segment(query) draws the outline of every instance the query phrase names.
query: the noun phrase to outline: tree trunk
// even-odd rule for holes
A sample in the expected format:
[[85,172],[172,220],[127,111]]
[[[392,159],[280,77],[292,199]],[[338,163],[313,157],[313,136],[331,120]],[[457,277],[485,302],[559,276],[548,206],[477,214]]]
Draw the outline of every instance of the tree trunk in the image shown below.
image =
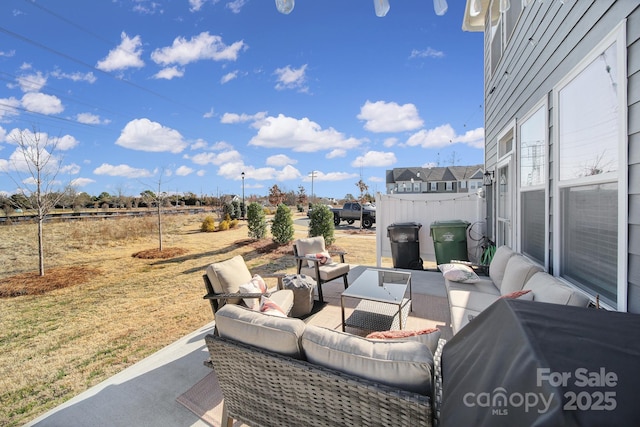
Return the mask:
[[163,249],[162,236],[162,230],[161,209],[161,201],[158,201],[157,206],[158,212],[158,230],[159,246],[159,250],[161,253]]
[[41,214],[38,217],[38,244],[39,266],[39,276],[45,276],[44,261],[44,245],[43,226],[44,218]]

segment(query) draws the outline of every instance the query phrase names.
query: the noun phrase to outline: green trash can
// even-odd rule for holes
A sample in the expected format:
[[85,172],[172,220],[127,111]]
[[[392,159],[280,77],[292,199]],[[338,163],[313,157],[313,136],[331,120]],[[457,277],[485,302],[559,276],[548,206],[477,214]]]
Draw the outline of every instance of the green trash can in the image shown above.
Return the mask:
[[431,224],[430,229],[430,234],[433,240],[437,265],[448,263],[452,260],[457,260],[468,261],[467,240],[467,229],[471,223],[461,220],[451,220],[447,221],[436,221]]

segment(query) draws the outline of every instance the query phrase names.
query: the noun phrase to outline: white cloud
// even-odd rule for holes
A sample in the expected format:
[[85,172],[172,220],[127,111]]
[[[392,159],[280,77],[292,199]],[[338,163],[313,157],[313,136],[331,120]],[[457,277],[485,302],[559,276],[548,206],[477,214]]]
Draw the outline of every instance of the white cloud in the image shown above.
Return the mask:
[[249,141],[250,145],[268,148],[286,148],[298,152],[315,152],[325,150],[354,148],[360,145],[361,141],[353,137],[347,138],[341,133],[332,128],[322,129],[320,125],[306,118],[297,119],[280,114],[276,117],[267,117],[260,126],[256,135]]
[[169,67],[164,68],[154,75],[153,78],[157,79],[161,79],[170,80],[174,78],[184,77],[184,69],[180,69],[175,66]]
[[209,110],[209,111],[203,114],[203,118],[210,118],[214,117],[215,113],[213,107]]
[[75,82],[83,82],[81,81],[87,82],[93,84],[97,79],[92,72],[84,73],[77,72],[71,73],[66,73],[56,70],[51,73],[52,77],[59,79],[66,79],[71,80]]
[[22,98],[21,103],[24,108],[29,111],[46,115],[57,114],[63,112],[64,108],[60,99],[55,96],[41,93],[28,92]]
[[418,58],[440,58],[444,57],[444,52],[436,50],[430,47],[429,47],[425,50],[421,50],[413,49],[411,53],[409,58],[411,59]]
[[74,178],[69,184],[75,187],[83,187],[95,182],[97,182],[95,180],[88,178]]
[[189,175],[195,171],[193,169],[186,166],[181,166],[177,168],[175,172],[177,176],[185,176]]
[[[319,171],[315,171],[314,181],[318,182],[321,181],[340,181],[357,178],[360,176],[356,173],[336,172],[332,172],[326,173]],[[306,182],[311,182],[311,176],[307,176],[302,179]]]
[[71,135],[66,135],[61,137],[50,138],[53,145],[54,143],[57,150],[66,151],[76,147],[80,142]]
[[238,76],[238,71],[234,71],[224,75],[220,80],[220,81],[221,84],[225,84],[232,80],[236,79]]
[[420,146],[424,148],[440,148],[455,143],[462,143],[474,148],[480,149],[484,148],[484,128],[479,128],[468,131],[463,135],[457,135],[455,131],[449,124],[447,124],[428,130],[424,129],[410,136],[406,143],[409,146]]
[[163,126],[159,123],[153,122],[146,118],[132,120],[125,126],[116,142],[116,144],[129,149],[152,152],[164,152],[179,153],[185,149],[187,145],[179,131]]
[[37,73],[33,74],[18,76],[16,80],[17,80],[18,84],[23,92],[37,92],[41,90],[45,86],[47,82],[47,77],[42,75],[42,74],[39,70]]
[[276,69],[274,73],[277,75],[277,83],[275,87],[277,90],[290,89],[297,89],[301,92],[307,92],[309,88],[305,86],[306,82],[306,72],[307,64],[306,64],[297,69],[292,68],[288,65],[285,67]]
[[346,150],[342,149],[335,149],[331,151],[325,156],[328,159],[338,158],[341,157],[345,157],[347,153]]
[[97,115],[90,113],[80,113],[76,115],[76,119],[79,123],[95,125],[103,124],[107,124],[111,121],[107,119],[102,120],[99,115]]
[[256,168],[245,164],[240,161],[222,164],[218,171],[218,175],[222,176],[228,179],[241,179],[241,173],[245,171],[245,177],[253,180],[262,181],[271,181],[275,180],[281,182],[291,180],[298,180],[302,175],[298,169],[290,165],[285,166],[281,169],[270,167]]
[[225,45],[220,36],[210,35],[209,32],[203,32],[198,35],[193,37],[189,40],[183,37],[179,37],[175,38],[172,45],[154,50],[151,54],[152,60],[156,63],[165,66],[171,64],[177,64],[184,65],[201,60],[206,60],[223,61],[221,60],[235,61],[238,57],[239,52],[247,47],[243,41],[238,41],[229,46]]
[[224,6],[232,11],[232,13],[236,14],[240,13],[242,8],[247,2],[246,0],[234,0],[229,2]]
[[297,164],[297,160],[292,159],[289,157],[283,154],[277,154],[279,155],[274,155],[267,158],[266,160],[266,164],[270,166],[276,166],[276,167],[288,165]]
[[130,178],[141,178],[150,177],[154,174],[146,169],[134,168],[130,166],[124,164],[118,165],[112,165],[107,163],[103,163],[103,164],[94,170],[93,173],[97,175],[103,175],[123,177]]
[[367,179],[371,182],[384,182],[384,179],[382,177],[378,176],[372,176]]
[[122,32],[120,45],[108,53],[107,57],[97,63],[96,68],[108,72],[116,70],[121,70],[133,67],[136,68],[140,68],[144,66],[144,63],[141,58],[142,52],[140,48],[142,44],[140,36],[136,36],[131,38],[124,32]]
[[356,167],[384,167],[392,165],[396,163],[397,159],[394,153],[392,152],[368,151],[364,156],[358,156],[351,164],[351,166]]
[[220,122],[224,124],[230,124],[250,122],[258,123],[262,123],[267,115],[267,112],[259,112],[252,115],[244,114],[228,113],[224,113],[221,118]]
[[383,141],[383,145],[386,147],[392,147],[398,144],[398,139],[394,137],[389,137],[391,138],[387,138]]
[[196,174],[198,177],[202,177],[206,175],[206,171],[204,170],[198,170],[196,173]]
[[208,143],[205,140],[201,139],[197,139],[195,143],[191,144],[191,145],[189,148],[192,150],[202,149],[206,149],[208,147]]
[[79,165],[78,165],[74,163],[71,164],[62,166],[59,171],[66,174],[75,175],[79,173],[81,169]]
[[196,12],[200,10],[206,1],[207,0],[189,0],[189,4],[190,6],[189,10],[192,12]]
[[226,163],[235,163],[240,161],[242,157],[238,151],[234,150],[230,150],[219,153],[208,152],[186,157],[196,164],[201,165],[213,164],[214,165],[222,165]]
[[9,98],[4,98],[0,99],[0,121],[9,117],[19,115],[19,112],[16,107],[20,107],[20,101],[13,97]]
[[402,106],[394,102],[388,102],[380,101],[374,102],[366,101],[357,117],[358,119],[366,121],[364,128],[369,131],[378,133],[381,132],[400,132],[414,130],[423,126],[423,121],[419,116],[417,109],[414,104],[409,103]]

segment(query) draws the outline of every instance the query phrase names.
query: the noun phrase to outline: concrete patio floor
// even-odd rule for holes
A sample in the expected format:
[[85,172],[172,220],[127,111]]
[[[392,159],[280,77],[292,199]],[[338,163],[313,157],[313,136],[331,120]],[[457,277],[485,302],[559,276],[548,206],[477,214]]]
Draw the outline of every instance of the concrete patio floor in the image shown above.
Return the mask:
[[[203,336],[214,331],[215,322],[211,322],[159,351],[26,424],[30,426],[46,427],[53,426],[67,427],[170,426],[210,426],[195,414],[176,401],[178,397],[211,372],[202,362],[209,358]],[[422,307],[415,305],[406,329],[414,329],[435,326],[441,327],[444,339],[450,338],[447,299],[441,273],[432,271],[411,271],[414,300],[418,295],[427,296]],[[340,294],[344,287],[341,280],[325,284],[323,288],[327,305],[318,313],[309,319],[307,323],[335,328],[340,326]],[[367,266],[353,266],[348,281],[353,281]]]

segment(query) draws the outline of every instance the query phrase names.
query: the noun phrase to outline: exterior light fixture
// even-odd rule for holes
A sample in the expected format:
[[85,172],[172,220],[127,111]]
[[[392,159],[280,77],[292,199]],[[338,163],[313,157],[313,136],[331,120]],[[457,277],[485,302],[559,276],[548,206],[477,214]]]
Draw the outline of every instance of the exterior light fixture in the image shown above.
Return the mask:
[[472,0],[471,4],[470,5],[470,10],[469,12],[470,16],[475,17],[479,15],[480,15],[482,9],[481,2],[480,0]]
[[295,0],[275,0],[276,7],[279,12],[286,15],[287,14],[291,13],[295,6]]
[[389,1],[387,0],[373,0],[374,4],[375,13],[377,17],[382,17],[386,16],[386,15],[390,9]]
[[486,186],[492,186],[494,174],[494,171],[485,171],[485,172],[483,175],[483,185]]

